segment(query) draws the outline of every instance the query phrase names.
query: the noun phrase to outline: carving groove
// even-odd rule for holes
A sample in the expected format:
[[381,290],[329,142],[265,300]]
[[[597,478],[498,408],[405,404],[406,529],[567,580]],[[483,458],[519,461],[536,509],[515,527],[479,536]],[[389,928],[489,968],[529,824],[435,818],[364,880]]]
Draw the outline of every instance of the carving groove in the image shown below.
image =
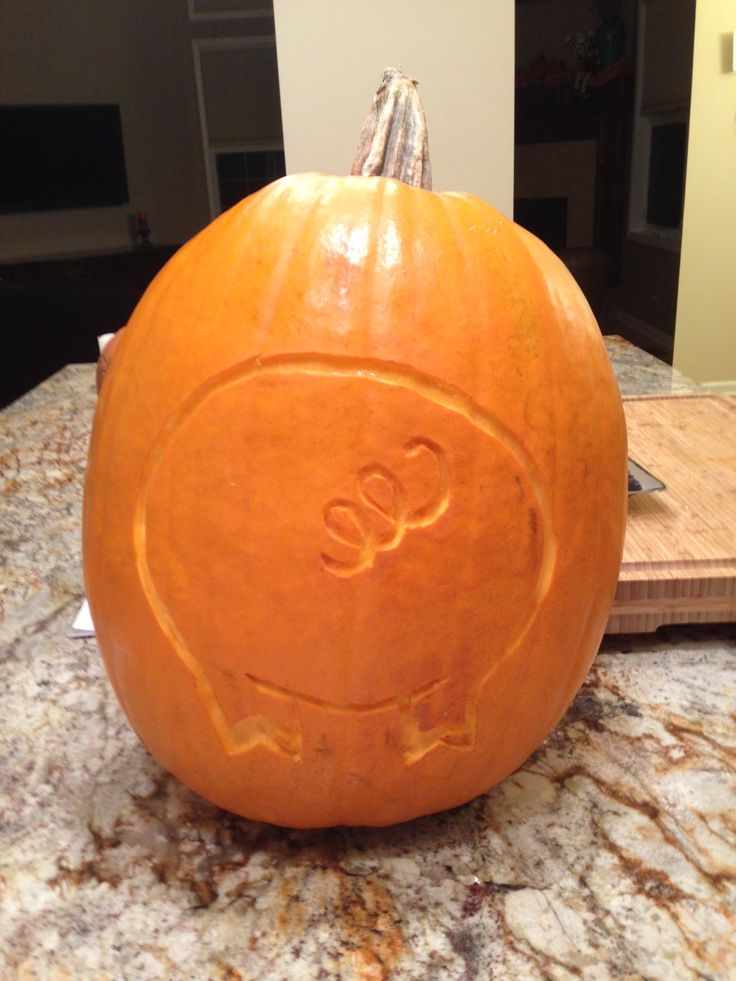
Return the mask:
[[[377,463],[366,466],[359,471],[356,483],[357,493],[364,508],[375,512],[389,524],[389,529],[381,535],[377,534],[363,509],[349,500],[335,499],[325,506],[323,513],[326,530],[338,542],[358,550],[358,554],[354,561],[339,560],[321,552],[323,567],[336,576],[345,577],[356,575],[373,566],[378,553],[397,548],[408,530],[431,526],[446,510],[450,501],[448,468],[445,454],[437,443],[425,438],[413,438],[404,447],[404,457],[412,458],[425,451],[432,455],[437,465],[438,477],[436,490],[422,506],[411,509],[405,487],[389,468]],[[392,506],[389,511],[371,494],[368,483],[372,480],[380,480],[390,489]],[[348,536],[336,518],[341,513],[346,514],[359,533],[355,539]]]
[[[226,754],[241,755],[259,747],[296,762],[302,758],[303,738],[299,717],[300,706],[315,706],[328,711],[361,716],[385,712],[398,713],[405,763],[411,766],[437,747],[445,746],[460,750],[470,748],[475,741],[477,700],[494,672],[511,657],[524,640],[551,583],[556,555],[549,497],[536,463],[518,438],[459,389],[402,364],[341,356],[302,354],[256,358],[236,365],[211,378],[193,392],[167,421],[147,461],[134,519],[134,546],[139,579],[150,608],[177,656],[192,676],[199,695]],[[228,723],[208,676],[180,632],[156,586],[148,564],[146,519],[149,494],[159,465],[181,426],[211,397],[229,388],[262,376],[306,375],[329,378],[365,378],[375,383],[405,389],[453,413],[458,414],[490,438],[499,441],[528,477],[541,518],[542,558],[530,613],[500,659],[472,682],[466,694],[463,720],[459,723],[442,723],[427,730],[420,727],[417,710],[423,699],[452,684],[449,679],[436,679],[418,689],[372,704],[339,704],[286,689],[262,679],[247,675],[248,683],[286,709],[287,725],[261,714],[246,716],[232,724]],[[388,469],[373,463],[359,472],[358,489],[362,504],[381,513],[394,527],[379,537],[359,506],[347,499],[332,500],[325,509],[325,526],[334,539],[364,552],[367,540],[376,552],[397,546],[408,528],[425,527],[439,519],[449,503],[449,482],[444,452],[428,439],[416,438],[405,445],[404,454],[410,458],[425,450],[435,455],[438,471],[437,491],[423,505],[408,511],[403,486]],[[387,512],[367,489],[368,480],[377,478],[388,482],[394,495],[394,510]],[[354,523],[356,538],[332,517],[340,511]]]

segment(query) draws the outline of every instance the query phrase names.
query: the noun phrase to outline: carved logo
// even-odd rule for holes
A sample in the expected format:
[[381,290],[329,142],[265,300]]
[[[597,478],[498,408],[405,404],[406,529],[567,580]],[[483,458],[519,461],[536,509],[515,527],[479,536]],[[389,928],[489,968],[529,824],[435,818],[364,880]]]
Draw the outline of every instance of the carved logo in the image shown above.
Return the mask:
[[[409,766],[440,746],[461,749],[474,744],[478,701],[496,671],[520,648],[549,589],[556,560],[551,501],[544,477],[523,440],[462,390],[403,364],[331,355],[301,354],[252,358],[204,381],[166,422],[146,463],[136,508],[133,544],[140,583],[155,620],[188,673],[226,753],[236,756],[259,748],[299,761],[316,712],[341,716],[352,727],[380,713],[396,735],[395,746]],[[375,597],[402,603],[407,623],[426,617],[424,657],[404,659],[400,618],[378,617],[362,640],[373,652],[362,657],[359,671],[370,680],[371,699],[364,698],[346,671],[344,692],[336,700],[323,685],[329,658],[321,655],[343,645],[348,655],[352,626]],[[423,536],[428,555],[443,546],[432,576],[416,590],[416,575],[404,586],[402,562],[387,572],[395,593],[361,576],[406,539],[442,521],[442,537]],[[340,429],[342,415],[324,395],[334,385],[342,408],[352,398],[371,421],[364,431],[372,441],[367,463],[352,454],[351,433]],[[188,599],[204,587],[212,592],[213,623],[205,625]],[[468,598],[462,623],[443,615],[447,596]],[[496,535],[491,508],[519,517]],[[482,568],[467,560],[465,545],[484,553]],[[464,683],[453,675],[453,659],[462,656]],[[203,573],[201,557],[209,549],[214,559]],[[219,432],[219,452],[211,454],[212,432]],[[285,459],[294,479],[280,480]],[[514,617],[493,597],[506,596]],[[434,663],[429,679],[421,665]],[[428,434],[402,441],[409,432]],[[396,655],[387,666],[384,650]]]
[[[334,499],[325,506],[323,513],[326,531],[334,540],[357,551],[353,561],[339,560],[323,552],[321,556],[324,568],[336,576],[347,577],[363,572],[373,565],[378,553],[397,548],[407,531],[411,529],[427,527],[435,523],[446,510],[449,503],[448,470],[445,454],[438,444],[427,438],[414,438],[405,444],[403,451],[405,457],[411,459],[423,453],[432,455],[438,472],[435,491],[429,499],[420,505],[412,508],[405,486],[389,468],[379,463],[374,463],[362,468],[357,475],[356,491],[360,504],[348,499]],[[388,530],[379,532],[369,518],[371,511],[389,525]],[[383,485],[391,503],[387,506],[378,498],[376,485]]]

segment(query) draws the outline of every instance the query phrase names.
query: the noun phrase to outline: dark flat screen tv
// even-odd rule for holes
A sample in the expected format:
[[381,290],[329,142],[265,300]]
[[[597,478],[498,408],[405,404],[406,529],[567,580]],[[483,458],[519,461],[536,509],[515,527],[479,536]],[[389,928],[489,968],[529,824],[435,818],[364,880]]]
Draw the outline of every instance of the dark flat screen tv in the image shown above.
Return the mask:
[[0,213],[7,213],[125,205],[129,200],[120,112],[119,106],[106,104],[70,105],[0,105]]

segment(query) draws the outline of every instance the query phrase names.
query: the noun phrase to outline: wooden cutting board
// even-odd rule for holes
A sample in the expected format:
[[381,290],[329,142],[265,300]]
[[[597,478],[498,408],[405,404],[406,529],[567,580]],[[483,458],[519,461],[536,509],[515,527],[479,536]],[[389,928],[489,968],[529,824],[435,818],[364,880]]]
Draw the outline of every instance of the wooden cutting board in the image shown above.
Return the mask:
[[661,492],[630,495],[627,532],[619,583],[606,631],[612,633],[653,631],[662,624],[736,621],[736,397],[694,394],[632,397],[623,400],[628,429],[630,457],[662,480],[667,488]]

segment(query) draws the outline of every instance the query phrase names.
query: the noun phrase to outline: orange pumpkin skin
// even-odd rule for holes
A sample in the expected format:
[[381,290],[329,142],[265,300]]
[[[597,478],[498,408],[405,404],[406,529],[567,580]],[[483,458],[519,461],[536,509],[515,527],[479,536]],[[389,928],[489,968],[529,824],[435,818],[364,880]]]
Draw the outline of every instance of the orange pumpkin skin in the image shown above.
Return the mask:
[[84,552],[86,586],[102,653],[118,698],[140,738],[163,765],[202,796],[245,817],[298,827],[389,824],[461,804],[491,787],[521,764],[557,723],[587,673],[602,636],[617,581],[626,514],[626,436],[620,397],[597,324],[571,275],[544,245],[478,198],[418,190],[390,178],[305,175],[277,181],[224,214],[181,249],[150,286],[121,337],[96,412],[85,491]]

